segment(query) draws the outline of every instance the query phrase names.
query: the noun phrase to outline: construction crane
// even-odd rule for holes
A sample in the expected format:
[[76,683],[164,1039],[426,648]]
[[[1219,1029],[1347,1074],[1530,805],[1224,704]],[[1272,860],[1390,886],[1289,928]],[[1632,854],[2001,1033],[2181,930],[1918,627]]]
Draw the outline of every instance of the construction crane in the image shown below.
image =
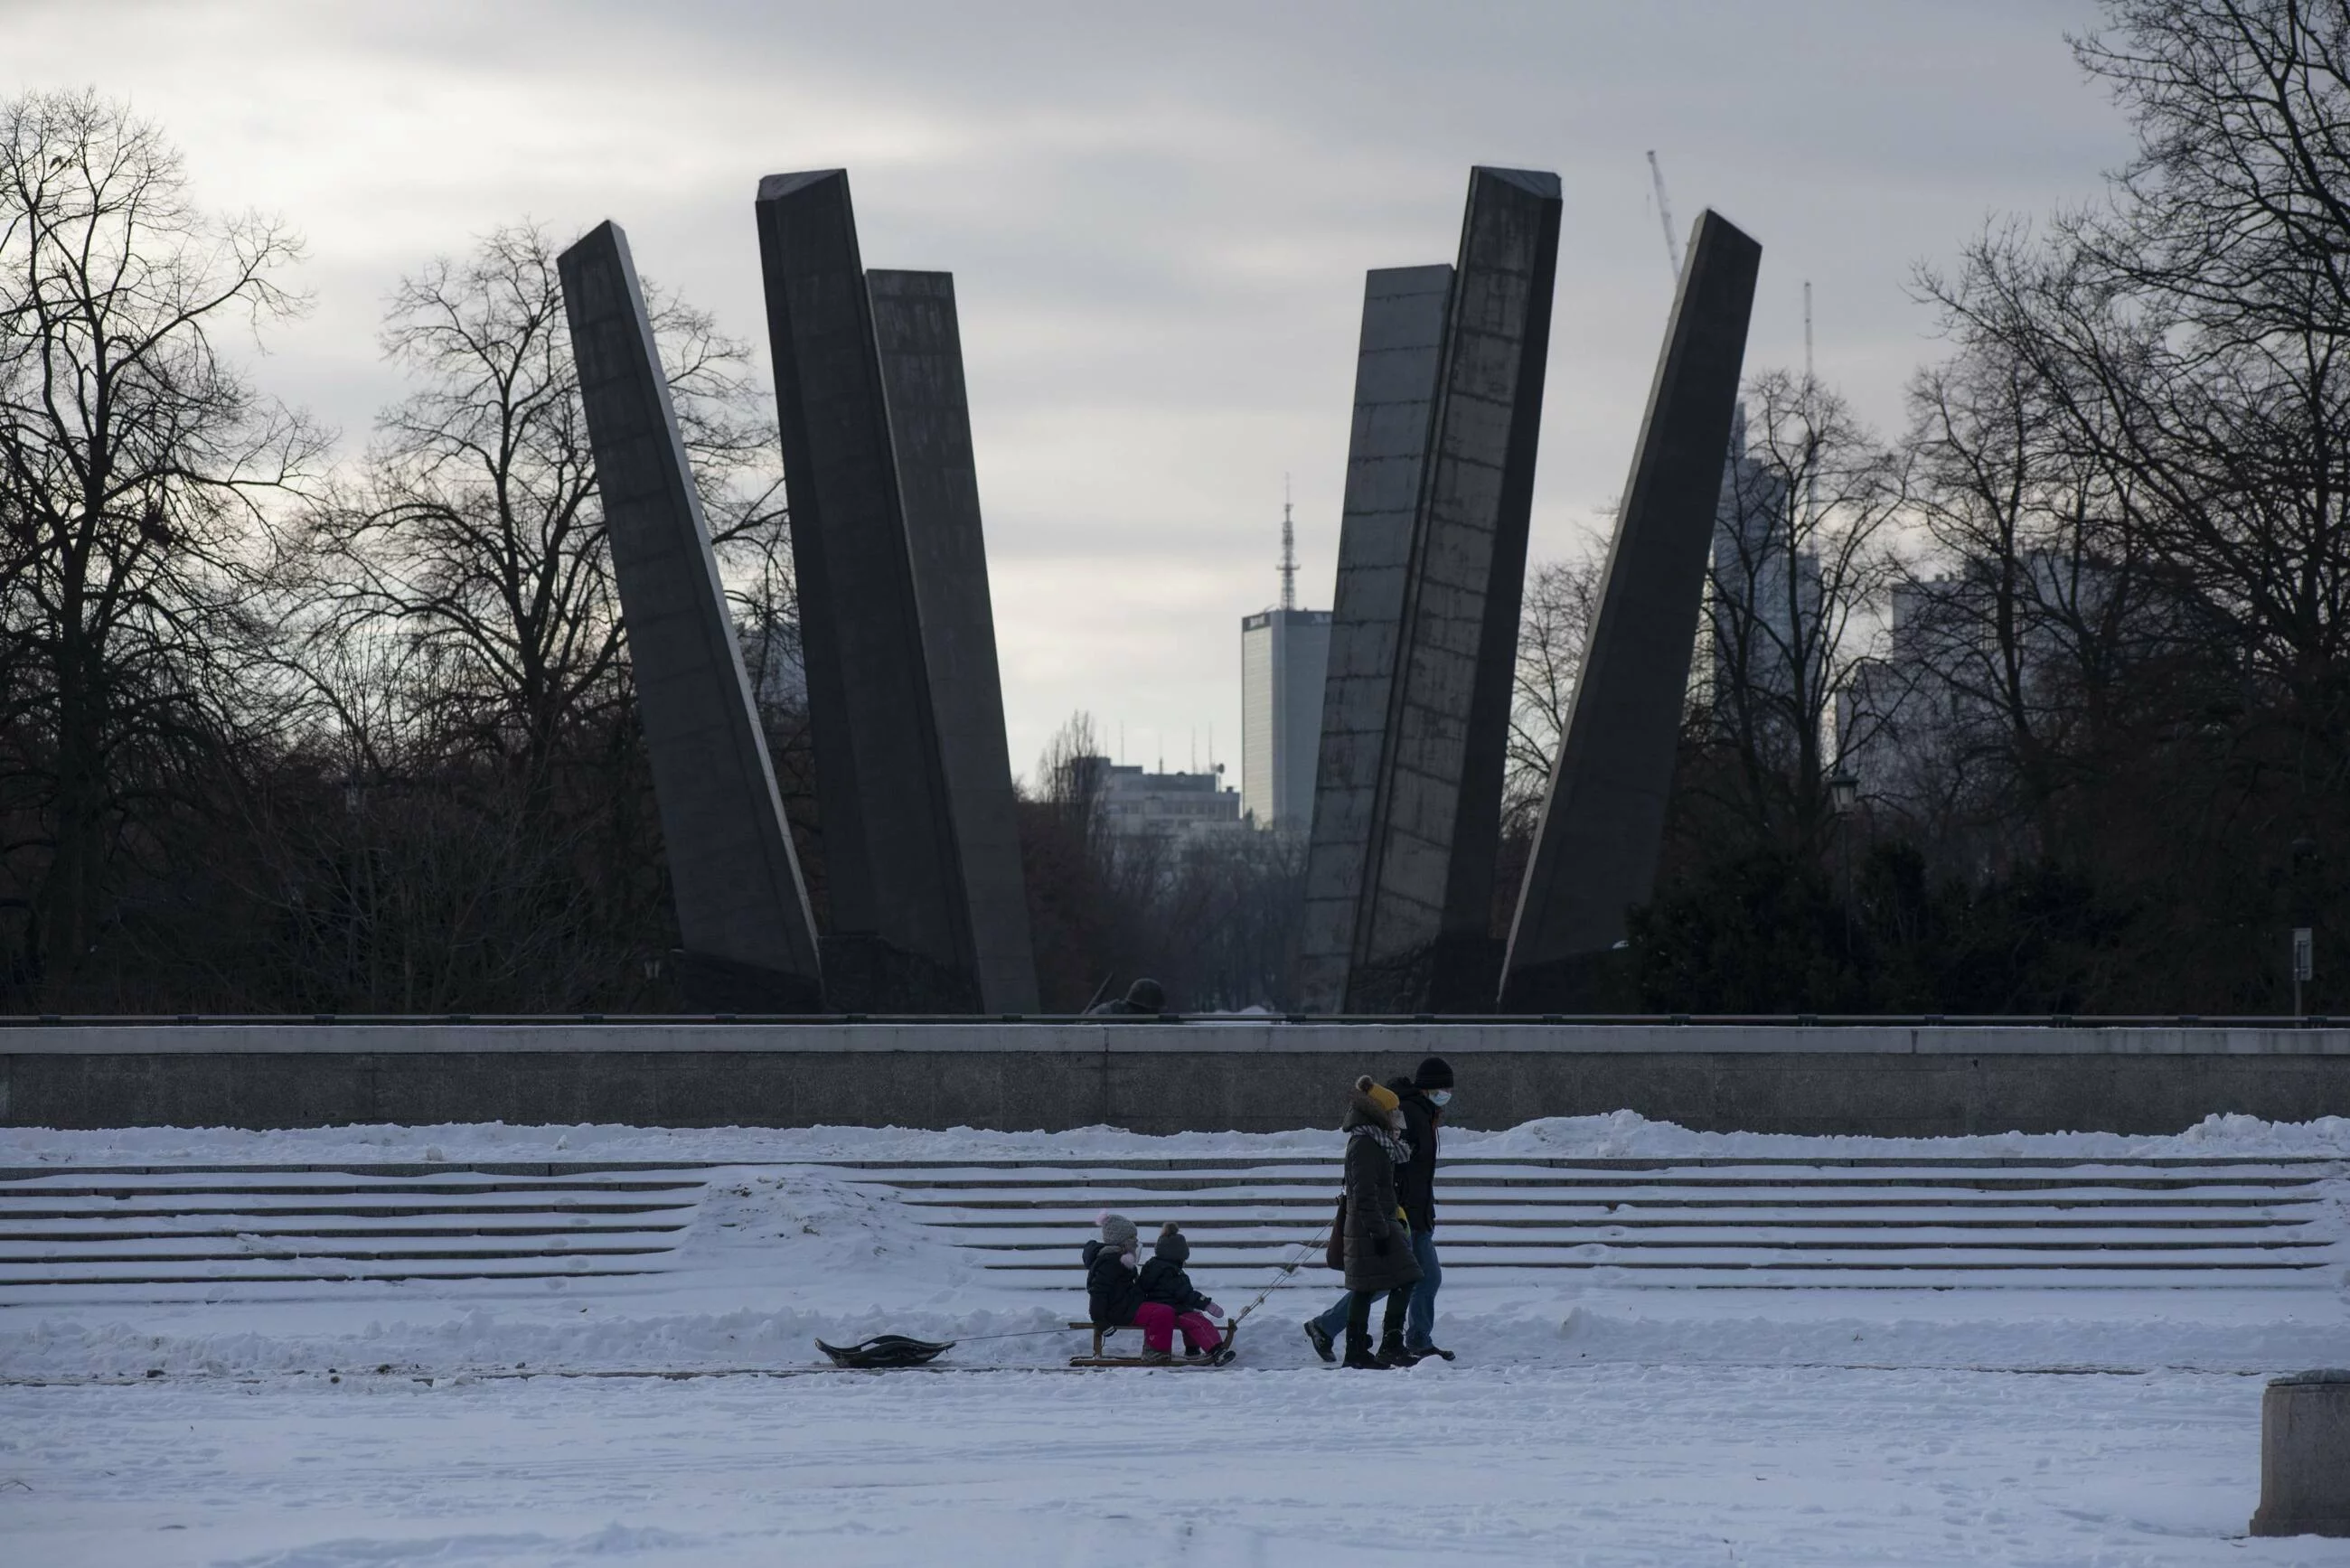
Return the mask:
[[1659,161],[1655,150],[1649,150],[1646,155],[1650,170],[1669,263],[1674,278],[1678,281],[1683,265],[1683,244],[1673,219]]

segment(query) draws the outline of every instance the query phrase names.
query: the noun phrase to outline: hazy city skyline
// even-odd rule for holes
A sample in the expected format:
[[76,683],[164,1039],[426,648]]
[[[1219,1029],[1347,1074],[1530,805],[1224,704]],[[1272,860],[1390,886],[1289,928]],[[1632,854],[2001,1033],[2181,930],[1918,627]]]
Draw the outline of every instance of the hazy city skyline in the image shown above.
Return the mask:
[[990,12],[921,4],[859,12],[725,4],[462,6],[243,4],[8,5],[12,90],[91,85],[157,119],[183,150],[202,200],[279,212],[308,237],[309,318],[269,336],[265,388],[340,428],[349,452],[400,384],[375,348],[381,305],[399,275],[525,215],[564,241],[608,215],[628,225],[642,265],[764,353],[750,206],[758,175],[789,168],[850,168],[870,265],[951,269],[962,304],[1014,767],[1024,774],[1070,711],[1091,710],[1133,758],[1188,762],[1193,740],[1239,763],[1241,616],[1274,602],[1283,474],[1297,498],[1301,605],[1328,607],[1363,271],[1449,259],[1472,161],[1558,170],[1568,200],[1534,519],[1536,561],[1583,549],[1623,479],[1670,287],[1644,151],[1659,150],[1679,224],[1714,204],[1766,245],[1749,369],[1801,363],[1803,281],[1814,283],[1818,369],[1889,434],[1911,369],[1935,354],[1930,318],[1905,292],[1914,265],[1946,260],[1986,216],[2088,200],[2127,149],[2127,126],[2075,69],[2062,34],[2094,18],[2065,4],[1651,7],[1196,7],[1180,19],[1109,17],[1075,7]]

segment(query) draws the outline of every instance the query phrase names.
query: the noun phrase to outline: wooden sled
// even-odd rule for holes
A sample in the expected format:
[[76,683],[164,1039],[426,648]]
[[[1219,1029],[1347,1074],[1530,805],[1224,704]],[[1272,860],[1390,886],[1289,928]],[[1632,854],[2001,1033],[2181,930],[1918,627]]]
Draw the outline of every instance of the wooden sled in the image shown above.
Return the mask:
[[1218,1350],[1211,1355],[1189,1356],[1176,1355],[1162,1362],[1138,1355],[1124,1356],[1106,1354],[1105,1342],[1107,1336],[1125,1329],[1139,1329],[1134,1324],[1104,1324],[1085,1321],[1070,1321],[1066,1326],[1073,1330],[1092,1330],[1091,1354],[1071,1357],[1069,1365],[1076,1367],[1159,1367],[1170,1369],[1211,1369],[1231,1365],[1237,1334],[1237,1324],[1227,1325]]

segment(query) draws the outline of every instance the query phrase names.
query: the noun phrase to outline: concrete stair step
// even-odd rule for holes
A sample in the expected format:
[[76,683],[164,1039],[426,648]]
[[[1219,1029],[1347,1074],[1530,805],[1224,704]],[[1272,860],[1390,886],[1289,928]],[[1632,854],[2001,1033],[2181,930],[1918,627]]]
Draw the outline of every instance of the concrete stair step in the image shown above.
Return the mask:
[[26,1271],[76,1270],[120,1264],[151,1265],[249,1262],[256,1257],[290,1262],[476,1262],[615,1257],[645,1257],[674,1251],[663,1246],[523,1249],[483,1248],[353,1250],[307,1246],[298,1248],[92,1251],[35,1255],[0,1254],[0,1284],[13,1282]]
[[0,1248],[14,1242],[53,1242],[156,1241],[173,1241],[245,1236],[340,1240],[463,1237],[467,1236],[519,1240],[540,1237],[641,1236],[680,1233],[690,1227],[682,1223],[606,1225],[570,1222],[484,1226],[465,1223],[463,1217],[437,1227],[408,1225],[321,1227],[254,1223],[227,1227],[208,1220],[185,1226],[118,1226],[59,1229],[47,1224],[9,1225],[0,1232]]
[[144,1290],[160,1287],[205,1287],[200,1296],[181,1299],[216,1300],[244,1286],[346,1286],[358,1283],[393,1284],[419,1282],[518,1282],[635,1277],[664,1273],[666,1269],[595,1267],[550,1269],[535,1263],[528,1267],[467,1266],[463,1268],[415,1267],[379,1270],[361,1267],[328,1272],[280,1267],[280,1272],[226,1272],[209,1266],[200,1272],[161,1272],[144,1271],[18,1278],[0,1281],[0,1292],[21,1292],[33,1300],[40,1293],[74,1288],[124,1287]]
[[[2251,1252],[2331,1248],[2332,1238],[2293,1232],[2250,1237],[2225,1231],[2124,1233],[2104,1232],[2052,1236],[2043,1232],[1946,1232],[1921,1231],[1860,1235],[1836,1231],[1752,1232],[1695,1225],[1675,1232],[1618,1232],[1598,1230],[1513,1232],[1448,1231],[1440,1239],[1443,1255],[1472,1249],[1571,1248],[1606,1246],[1627,1250],[1714,1246],[1790,1252],[1810,1250],[1931,1250],[1949,1253],[2022,1251],[2073,1252],[2107,1251]],[[1308,1239],[1288,1232],[1241,1238],[1206,1233],[1191,1236],[1193,1258],[1206,1259],[1239,1251],[1276,1251],[1305,1244]],[[1019,1240],[955,1239],[958,1249],[992,1253],[1059,1255],[1075,1262],[1080,1249],[1069,1238]]]
[[[2343,1175],[2343,1162],[1628,1162],[1623,1166],[1498,1160],[1449,1163],[1439,1170],[1440,1235],[1447,1268],[1492,1283],[1598,1272],[1604,1279],[1709,1284],[1771,1280],[1949,1289],[2024,1282],[2208,1288],[2324,1284],[2338,1251],[2339,1212],[2324,1184]],[[1077,1251],[1104,1207],[1125,1210],[1147,1230],[1170,1219],[1193,1231],[1192,1269],[1232,1284],[1301,1261],[1308,1236],[1326,1225],[1338,1177],[1336,1163],[1203,1167],[1160,1175],[1074,1160],[1061,1167],[860,1169],[855,1179],[886,1189],[993,1273],[1076,1278]]]
[[207,1294],[307,1285],[328,1289],[411,1281],[493,1282],[642,1276],[670,1268],[707,1189],[707,1176],[667,1166],[616,1171],[481,1170],[434,1165],[225,1169],[156,1166],[113,1171],[11,1171],[0,1182],[0,1300],[36,1300],[71,1288],[106,1293],[203,1286]]
[[428,1219],[432,1217],[580,1215],[691,1214],[699,1202],[568,1202],[552,1210],[546,1204],[469,1202],[414,1203],[390,1197],[382,1203],[344,1204],[244,1203],[231,1200],[120,1205],[0,1206],[0,1226],[30,1221],[105,1220],[147,1220],[175,1216],[245,1216],[276,1218]]
[[[1825,1253],[1929,1253],[1938,1258],[1960,1259],[2030,1254],[2058,1254],[2067,1259],[2125,1252],[2136,1255],[2261,1259],[2332,1248],[2327,1239],[2269,1241],[2249,1244],[2232,1238],[2190,1240],[1860,1239],[1825,1235],[1809,1238],[1759,1239],[1731,1236],[1639,1237],[1565,1236],[1446,1239],[1441,1248],[1448,1268],[1454,1253],[1504,1252],[1532,1256],[1552,1251],[1597,1249],[1632,1255],[1695,1249],[1786,1258]],[[1299,1238],[1202,1242],[1194,1246],[1193,1258],[1204,1264],[1254,1253],[1277,1254],[1306,1244]],[[1076,1251],[1061,1242],[961,1243],[957,1246],[993,1256],[1056,1258],[1074,1272],[1078,1267]]]
[[[2325,1179],[2314,1175],[2241,1176],[2204,1174],[2146,1177],[2111,1175],[2031,1178],[1967,1175],[1904,1175],[1863,1182],[1846,1173],[1749,1179],[1709,1175],[1684,1179],[1651,1176],[1637,1183],[1609,1177],[1535,1174],[1503,1176],[1477,1172],[1442,1184],[1446,1190],[1493,1191],[1529,1189],[1563,1191],[1582,1190],[1724,1191],[1846,1189],[1980,1192],[2249,1190],[2268,1191],[2307,1189]],[[1045,1192],[1076,1187],[1148,1194],[1242,1189],[1266,1191],[1330,1189],[1340,1179],[1338,1169],[1267,1178],[1252,1174],[1169,1177],[1105,1176],[1097,1179],[1044,1176],[962,1179],[858,1179],[904,1192]]]
[[[1798,1222],[1824,1216],[1875,1217],[1887,1222],[1996,1223],[2061,1216],[2083,1223],[2120,1223],[2131,1219],[2196,1218],[2233,1224],[2273,1217],[2299,1223],[2328,1210],[2321,1197],[2289,1195],[2267,1200],[2220,1198],[2060,1199],[2033,1202],[2009,1199],[1721,1198],[1707,1199],[1628,1196],[1461,1196],[1446,1189],[1440,1196],[1439,1221],[1447,1226],[1473,1216],[1488,1222],[1581,1220],[1617,1216],[1745,1215],[1765,1222],[1781,1215]],[[926,1223],[949,1223],[944,1215],[985,1216],[969,1222],[1012,1228],[1093,1223],[1102,1210],[1099,1194],[1077,1194],[1006,1204],[987,1199],[960,1204],[942,1200],[904,1201],[901,1206],[923,1217]],[[1321,1193],[1310,1199],[1284,1196],[1254,1200],[1220,1196],[1153,1198],[1133,1206],[1142,1214],[1163,1218],[1197,1213],[1201,1223],[1244,1223],[1246,1213],[1329,1213],[1336,1193]]]
[[569,1192],[608,1195],[628,1192],[700,1192],[708,1182],[594,1182],[586,1179],[554,1182],[464,1182],[458,1180],[381,1180],[378,1182],[194,1182],[156,1179],[116,1182],[76,1182],[72,1180],[28,1180],[0,1185],[0,1202],[15,1199],[184,1199],[210,1197],[326,1199],[329,1197],[376,1197],[396,1191],[410,1197],[489,1197],[493,1194],[528,1194],[540,1201]]
[[[1718,1266],[1700,1262],[1657,1268],[1571,1262],[1541,1266],[1496,1265],[1473,1269],[1454,1282],[1487,1289],[1541,1293],[1593,1285],[1636,1291],[1809,1291],[1931,1293],[2024,1292],[2102,1293],[2190,1292],[2202,1298],[2223,1293],[2256,1293],[2265,1299],[2278,1293],[2334,1292],[2329,1269],[2266,1271],[2145,1269],[2074,1271],[2059,1268],[1950,1271],[1897,1266],[1879,1269]],[[1274,1285],[1275,1295],[1317,1312],[1344,1288],[1336,1273],[1304,1271]],[[1265,1283],[1266,1269],[1195,1273],[1202,1287],[1216,1293],[1253,1292]],[[1043,1302],[1069,1297],[1068,1286],[1044,1275],[1006,1272],[996,1275],[1005,1285]]]

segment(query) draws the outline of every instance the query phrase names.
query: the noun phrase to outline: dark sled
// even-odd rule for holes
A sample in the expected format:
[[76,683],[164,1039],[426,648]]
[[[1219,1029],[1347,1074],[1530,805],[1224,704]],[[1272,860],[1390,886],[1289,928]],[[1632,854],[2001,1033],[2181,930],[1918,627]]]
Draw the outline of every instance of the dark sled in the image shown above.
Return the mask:
[[878,1369],[923,1366],[953,1346],[954,1342],[932,1343],[897,1334],[881,1334],[847,1347],[836,1346],[817,1339],[817,1347],[837,1366],[847,1368]]
[[1091,1355],[1072,1356],[1068,1365],[1077,1367],[1161,1367],[1169,1369],[1198,1368],[1204,1369],[1227,1366],[1233,1360],[1238,1324],[1228,1325],[1219,1349],[1211,1355],[1175,1355],[1162,1362],[1139,1355],[1118,1355],[1105,1353],[1106,1336],[1136,1325],[1111,1325],[1073,1321],[1067,1326],[1074,1330],[1091,1330],[1093,1336]]

